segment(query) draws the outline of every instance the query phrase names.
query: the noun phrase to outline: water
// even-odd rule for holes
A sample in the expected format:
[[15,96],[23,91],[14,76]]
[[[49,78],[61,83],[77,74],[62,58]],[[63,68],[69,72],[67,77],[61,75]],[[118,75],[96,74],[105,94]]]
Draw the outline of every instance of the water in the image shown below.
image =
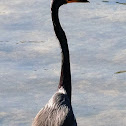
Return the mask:
[[[60,8],[60,17],[61,23],[66,33],[68,39],[71,59],[72,81],[73,90],[72,97],[72,103],[75,115],[79,126],[126,126],[126,48],[126,0],[113,0],[109,1],[93,0],[86,4],[75,3],[66,5]],[[0,126],[30,126],[36,114],[47,102],[56,90],[59,79],[60,69],[60,50],[59,45],[54,33],[50,13],[50,1],[44,0],[14,0],[11,2],[8,0],[1,0],[0,5],[0,78]]]

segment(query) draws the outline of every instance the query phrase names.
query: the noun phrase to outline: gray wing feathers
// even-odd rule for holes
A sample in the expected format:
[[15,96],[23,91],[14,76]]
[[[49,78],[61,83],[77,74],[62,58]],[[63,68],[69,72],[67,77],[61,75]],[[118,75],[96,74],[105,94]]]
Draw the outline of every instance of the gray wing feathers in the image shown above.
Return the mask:
[[77,126],[76,121],[74,117],[74,116],[71,105],[70,104],[69,100],[66,94],[58,93],[56,93],[49,101],[43,109],[41,110],[40,111],[35,118],[33,123],[32,126]]

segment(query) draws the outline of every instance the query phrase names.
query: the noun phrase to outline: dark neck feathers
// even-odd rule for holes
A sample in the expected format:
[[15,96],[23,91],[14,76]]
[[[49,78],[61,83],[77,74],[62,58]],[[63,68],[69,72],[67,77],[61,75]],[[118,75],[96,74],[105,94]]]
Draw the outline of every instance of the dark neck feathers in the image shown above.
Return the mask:
[[60,80],[58,88],[63,87],[65,89],[70,100],[71,102],[71,77],[70,66],[69,51],[68,47],[67,40],[65,33],[62,28],[60,24],[58,14],[59,8],[61,5],[59,2],[59,6],[57,3],[53,2],[52,5],[51,9],[52,13],[52,20],[54,28],[55,33],[59,41],[61,47],[62,53],[62,58],[61,71]]

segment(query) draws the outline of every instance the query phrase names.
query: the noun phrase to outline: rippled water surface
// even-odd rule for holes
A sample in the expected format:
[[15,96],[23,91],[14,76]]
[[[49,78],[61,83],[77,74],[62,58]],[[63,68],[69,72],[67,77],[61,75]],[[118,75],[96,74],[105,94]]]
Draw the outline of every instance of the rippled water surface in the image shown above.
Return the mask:
[[[72,93],[72,103],[75,115],[79,126],[126,126],[126,5],[126,0],[90,0],[90,3],[83,4],[81,3],[74,3],[62,6],[59,14],[61,22],[67,36],[69,44],[71,61],[72,81],[73,90]],[[0,74],[0,126],[30,126],[36,114],[47,102],[56,90],[58,85],[60,70],[60,50],[59,45],[54,33],[50,13],[50,0],[14,0],[10,2],[9,0],[1,0],[0,3]]]

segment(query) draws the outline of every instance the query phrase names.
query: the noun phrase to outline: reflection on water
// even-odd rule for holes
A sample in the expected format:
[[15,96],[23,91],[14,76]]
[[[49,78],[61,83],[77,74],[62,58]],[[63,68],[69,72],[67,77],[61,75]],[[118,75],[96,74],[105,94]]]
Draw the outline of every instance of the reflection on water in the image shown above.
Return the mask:
[[126,70],[124,71],[119,71],[114,74],[116,74],[125,73],[126,71]]
[[18,43],[43,43],[45,41],[34,41],[30,40],[32,41],[28,40],[30,41],[21,41]]
[[[116,3],[126,5],[126,3],[120,2],[114,2]],[[104,2],[110,2],[106,0],[103,0],[105,1],[101,1]]]
[[101,1],[104,2],[110,2],[108,1]]
[[117,2],[115,3],[126,5],[126,3]]

